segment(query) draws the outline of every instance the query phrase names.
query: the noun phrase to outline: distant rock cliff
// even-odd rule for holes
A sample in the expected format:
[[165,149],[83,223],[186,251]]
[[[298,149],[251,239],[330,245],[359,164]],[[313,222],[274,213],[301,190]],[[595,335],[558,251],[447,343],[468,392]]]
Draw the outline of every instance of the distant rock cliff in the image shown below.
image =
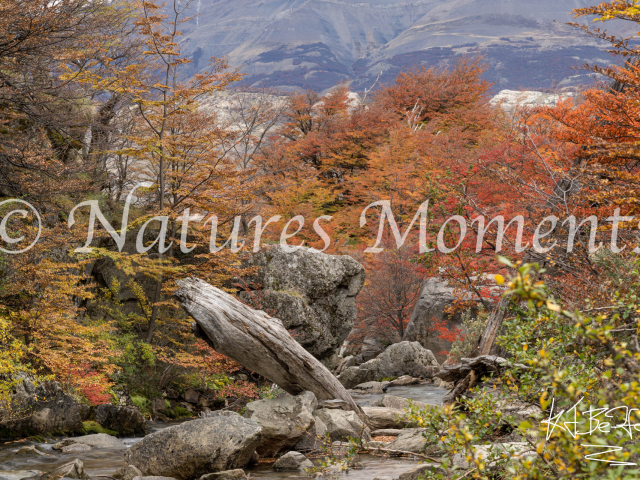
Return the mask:
[[200,15],[184,26],[184,50],[193,60],[194,72],[202,70],[210,56],[229,56],[232,64],[243,67],[246,85],[323,90],[343,81],[352,82],[352,89],[358,90],[370,85],[380,71],[384,72],[382,81],[390,81],[398,71],[417,64],[447,64],[458,54],[482,54],[490,67],[487,78],[496,83],[495,89],[545,88],[555,85],[574,85],[588,81],[587,74],[571,69],[586,62],[605,64],[611,60],[596,44],[565,24],[573,8],[591,5],[593,0],[538,0],[531,2],[516,0],[235,0],[200,0],[195,4]]
[[576,95],[572,92],[565,92],[558,94],[533,91],[523,91],[503,90],[491,99],[491,104],[500,106],[507,112],[511,112],[515,110],[519,107],[549,107],[557,105],[560,100],[565,100]]

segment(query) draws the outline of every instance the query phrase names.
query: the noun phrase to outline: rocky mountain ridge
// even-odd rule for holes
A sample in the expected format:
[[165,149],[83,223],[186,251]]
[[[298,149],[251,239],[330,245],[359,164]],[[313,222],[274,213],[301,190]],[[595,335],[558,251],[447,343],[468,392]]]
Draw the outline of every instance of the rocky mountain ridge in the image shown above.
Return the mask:
[[[183,50],[194,60],[193,72],[202,70],[210,56],[228,56],[234,66],[243,67],[245,86],[265,86],[287,89],[307,88],[321,91],[343,81],[350,83],[353,90],[361,90],[370,85],[381,71],[383,82],[390,81],[397,72],[415,65],[446,65],[462,54],[482,55],[489,66],[487,78],[496,84],[495,91],[506,89],[536,89],[581,84],[589,81],[589,74],[573,69],[587,62],[603,64],[610,63],[611,59],[598,44],[567,25],[572,9],[591,5],[593,0],[540,0],[528,3],[515,0],[421,0],[414,1],[381,0],[199,0],[196,5],[198,16],[184,27]],[[620,25],[610,24],[618,31]]]

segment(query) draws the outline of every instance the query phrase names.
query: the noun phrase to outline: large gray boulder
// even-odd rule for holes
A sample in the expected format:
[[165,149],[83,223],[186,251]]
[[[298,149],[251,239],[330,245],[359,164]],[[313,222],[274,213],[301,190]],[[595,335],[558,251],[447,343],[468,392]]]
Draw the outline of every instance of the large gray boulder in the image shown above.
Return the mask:
[[389,347],[379,356],[357,367],[350,367],[346,369],[338,376],[338,380],[347,388],[352,388],[362,383],[373,381],[380,381],[386,378],[395,377],[406,375],[419,378],[430,378],[440,370],[440,366],[433,353],[423,347],[417,342],[409,342],[403,341]]
[[371,440],[370,430],[354,412],[335,409],[320,409],[316,411],[316,417],[321,421],[330,437],[331,441],[346,441],[351,438]]
[[52,449],[56,450],[60,450],[68,446],[76,444],[80,444],[98,448],[119,449],[125,449],[126,445],[119,439],[113,436],[102,433],[97,434],[93,434],[66,439],[61,442],[52,445]]
[[306,457],[302,454],[298,452],[291,451],[279,458],[274,464],[272,468],[277,471],[288,471],[303,470],[313,468],[313,463]]
[[260,267],[256,275],[248,280],[260,290],[253,292],[242,292],[240,296],[242,300],[279,318],[297,341],[318,359],[326,359],[335,354],[353,327],[357,315],[356,296],[364,286],[365,274],[364,267],[350,256],[338,256],[315,252],[308,248],[302,247],[292,253],[286,253],[279,244],[263,250],[254,255],[248,265]]
[[389,385],[389,382],[381,382],[374,381],[356,385],[351,391],[352,394],[363,395],[381,394],[385,393]]
[[[403,341],[419,342],[422,346],[434,352],[439,360],[443,361],[448,356],[444,352],[450,350],[451,342],[442,339],[435,335],[431,328],[434,322],[445,321],[448,328],[461,328],[463,321],[461,309],[451,311],[455,303],[462,300],[475,311],[481,302],[476,293],[470,290],[454,293],[454,288],[448,285],[448,281],[435,277],[425,280],[421,291],[403,336]],[[492,303],[501,297],[504,289],[497,285],[494,274],[484,274],[481,278],[473,277],[474,280],[481,280],[483,284],[483,290],[490,293],[484,302]]]
[[372,406],[383,407],[398,410],[403,412],[408,409],[412,406],[421,410],[429,407],[429,404],[405,398],[392,395],[384,395],[383,397],[373,402]]
[[430,328],[435,321],[445,320],[449,328],[462,326],[461,313],[452,314],[446,310],[455,303],[454,288],[448,286],[447,282],[437,278],[430,278],[425,281],[411,316],[403,337],[403,341],[418,342],[425,348],[437,353],[450,349],[451,342],[440,339]]
[[376,377],[374,370],[362,369],[356,365],[345,369],[336,377],[346,388],[351,389],[356,387],[357,385],[375,381]]
[[129,435],[145,435],[145,421],[140,411],[135,407],[106,404],[102,404],[97,406],[95,410],[95,421],[103,427],[116,432],[120,435],[126,436]]
[[63,392],[58,383],[41,381],[36,383],[28,377],[24,376],[17,381],[9,401],[11,408],[3,410],[0,414],[0,439],[6,439],[41,434],[68,434],[79,433],[82,429],[82,424],[87,412],[74,398]]
[[405,375],[420,378],[430,378],[440,370],[440,366],[433,353],[429,350],[423,347],[417,342],[410,342],[405,341],[391,345],[381,355],[369,362],[378,376],[387,377],[397,377]]
[[361,364],[375,358],[379,355],[385,351],[385,345],[378,339],[369,337],[364,339],[362,349],[361,347],[359,354],[355,357],[356,364]]
[[401,429],[410,426],[411,422],[405,418],[405,415],[403,411],[385,407],[371,406],[373,407],[362,407],[362,408],[368,419],[368,423],[371,428],[376,430],[381,429],[394,429],[399,428]]
[[397,436],[395,440],[389,444],[388,448],[392,450],[396,450],[415,453],[424,453],[426,444],[426,440],[423,435],[424,429],[405,429],[401,434]]
[[120,480],[132,480],[137,477],[142,477],[142,472],[138,468],[132,465],[125,465],[112,474],[112,478]]
[[80,459],[76,459],[71,462],[64,464],[45,474],[39,477],[42,480],[57,480],[64,477],[65,478],[80,480],[87,480],[91,478],[84,470],[83,463]]
[[125,454],[125,464],[134,465],[145,475],[174,477],[179,480],[190,480],[198,478],[204,474],[242,468],[248,465],[252,456],[260,442],[262,428],[254,421],[235,414],[226,414],[197,419],[150,434],[130,448]]
[[312,427],[310,427],[300,441],[294,446],[294,450],[299,451],[312,451],[321,449],[321,448],[326,440],[327,429],[321,419],[314,415],[314,423]]
[[262,437],[257,449],[259,454],[272,456],[283,450],[294,446],[303,439],[307,432],[314,424],[313,413],[318,403],[313,393],[308,391],[296,396],[287,395],[280,398],[255,401],[247,404],[244,416],[254,421],[262,427]]

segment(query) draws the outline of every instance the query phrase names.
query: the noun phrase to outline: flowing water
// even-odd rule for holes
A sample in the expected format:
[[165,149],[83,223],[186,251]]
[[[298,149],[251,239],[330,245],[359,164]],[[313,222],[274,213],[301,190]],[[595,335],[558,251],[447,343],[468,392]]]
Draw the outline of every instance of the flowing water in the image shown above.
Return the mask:
[[[416,460],[392,458],[378,457],[371,455],[358,455],[356,461],[361,464],[365,468],[351,470],[347,473],[343,474],[340,478],[346,480],[371,480],[378,476],[383,477],[398,478],[399,475],[415,467],[417,464]],[[296,472],[277,472],[271,469],[270,465],[264,465],[247,471],[251,473],[251,478],[269,480],[284,479],[310,479],[304,473]]]
[[[124,465],[122,450],[99,448],[89,452],[66,454],[51,449],[51,443],[39,443],[43,450],[51,456],[16,455],[16,451],[23,446],[33,444],[26,442],[10,442],[0,445],[0,479],[17,480],[27,475],[13,477],[4,472],[24,470],[50,471],[63,464],[78,458],[82,461],[88,474],[92,476],[109,476]],[[396,478],[400,474],[414,467],[417,462],[409,459],[387,458],[368,455],[359,455],[357,460],[365,468],[352,470],[341,478],[348,480],[370,480],[377,476],[386,476]],[[389,388],[387,394],[399,396],[430,404],[440,404],[446,390],[429,385],[410,386]],[[254,479],[301,479],[308,478],[303,474],[292,472],[274,472],[269,465],[260,465],[246,470]],[[363,406],[369,406],[383,395],[353,395],[356,402]],[[146,425],[151,432],[163,429],[175,425],[181,422],[150,422]],[[129,447],[142,439],[143,438],[123,438],[124,443]]]
[[430,384],[425,385],[416,385],[397,387],[391,387],[387,389],[386,393],[382,394],[352,395],[352,397],[360,406],[370,406],[385,395],[391,395],[410,399],[427,404],[436,405],[442,404],[442,398],[448,391]]

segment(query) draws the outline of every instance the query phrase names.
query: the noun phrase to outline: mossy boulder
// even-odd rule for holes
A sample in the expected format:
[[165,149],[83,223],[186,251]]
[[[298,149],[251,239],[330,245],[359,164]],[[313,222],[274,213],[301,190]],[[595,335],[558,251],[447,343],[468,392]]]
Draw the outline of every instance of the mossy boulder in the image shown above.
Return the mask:
[[135,407],[122,406],[116,405],[104,404],[96,407],[95,412],[95,421],[104,428],[116,432],[118,436],[139,435],[145,435],[145,421],[143,416],[139,410]]
[[258,274],[248,279],[248,284],[257,286],[258,290],[240,293],[242,300],[254,307],[267,311],[271,315],[280,319],[285,327],[290,330],[293,338],[318,359],[326,359],[335,354],[353,327],[357,315],[356,296],[363,287],[365,279],[364,267],[350,256],[344,255],[338,256],[321,253],[309,248],[302,247],[291,253],[285,251],[282,246],[276,245],[264,249],[253,256],[247,266],[258,266]]
[[55,382],[36,382],[25,376],[18,381],[10,398],[10,410],[3,411],[0,417],[0,439],[5,439],[38,435],[50,435],[82,433],[82,422],[85,418],[86,409],[71,396],[63,392],[59,384]]

